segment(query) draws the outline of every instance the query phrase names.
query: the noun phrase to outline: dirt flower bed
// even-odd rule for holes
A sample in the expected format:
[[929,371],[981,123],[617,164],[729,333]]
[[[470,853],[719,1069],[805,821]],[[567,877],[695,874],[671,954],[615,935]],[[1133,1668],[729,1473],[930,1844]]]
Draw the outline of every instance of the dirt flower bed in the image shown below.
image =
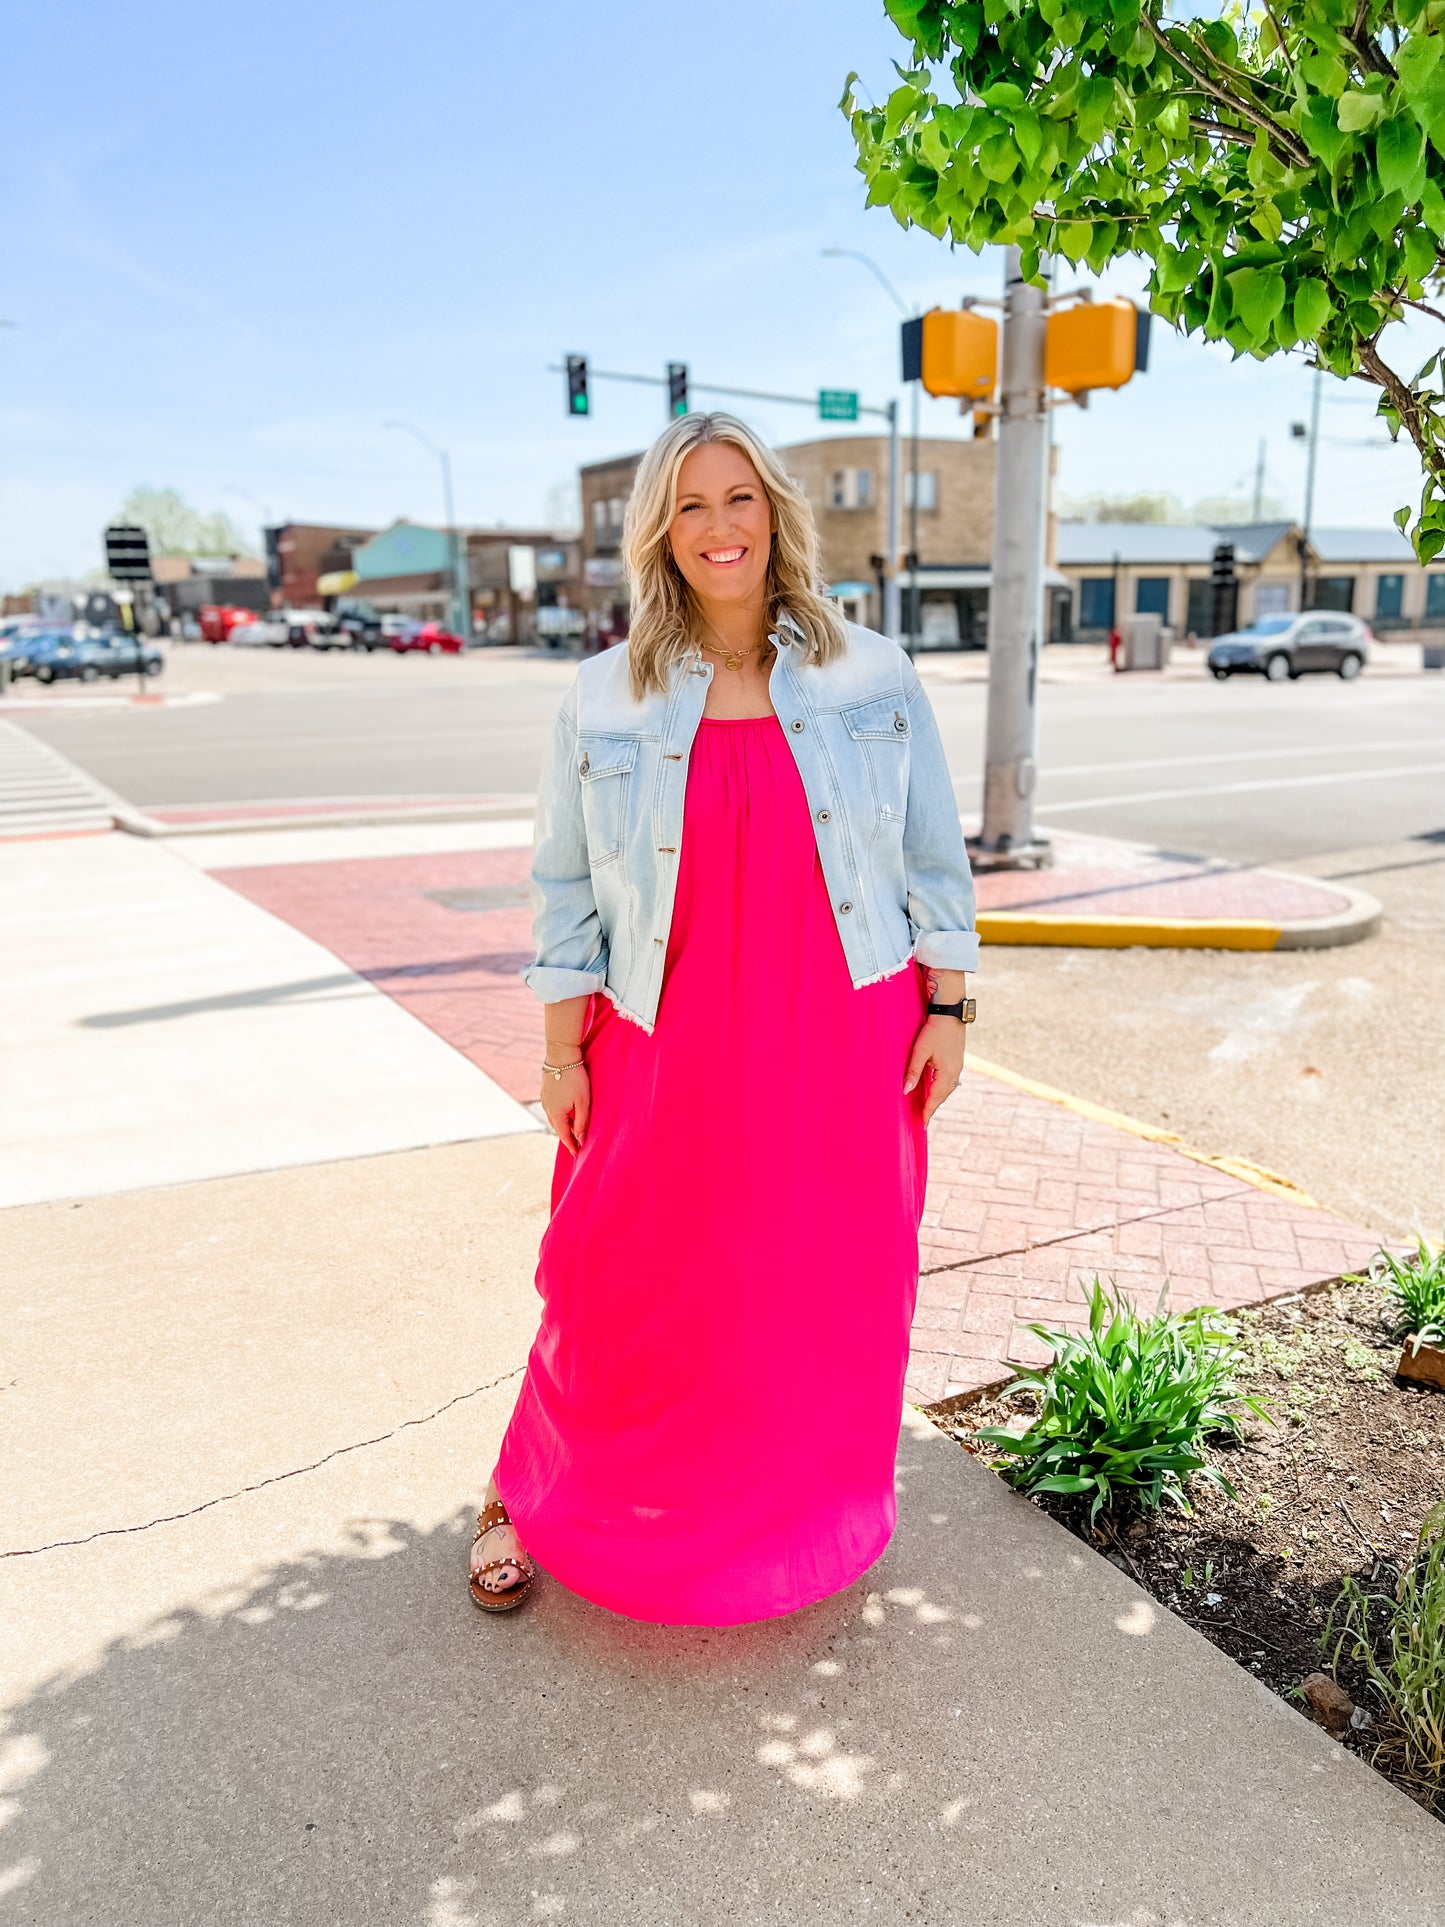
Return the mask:
[[[1157,1598],[1275,1690],[1296,1700],[1302,1680],[1330,1664],[1320,1645],[1328,1614],[1347,1576],[1380,1591],[1393,1584],[1393,1567],[1409,1559],[1427,1512],[1445,1496],[1445,1395],[1394,1378],[1401,1345],[1388,1336],[1391,1314],[1385,1292],[1367,1282],[1342,1283],[1235,1315],[1244,1354],[1237,1384],[1268,1402],[1275,1423],[1248,1421],[1243,1443],[1212,1445],[1209,1455],[1237,1490],[1233,1500],[1196,1478],[1188,1487],[1193,1512],[1117,1510],[1091,1529],[1081,1501],[1052,1493],[1034,1497],[1053,1518],[1103,1551]],[[998,1455],[975,1434],[988,1425],[1021,1431],[1036,1408],[1032,1393],[949,1400],[925,1409],[934,1422],[986,1462]],[[1366,1710],[1372,1702],[1364,1677],[1342,1663],[1338,1683]],[[1347,1733],[1344,1742],[1368,1758],[1376,1749],[1369,1721]],[[1433,1808],[1445,1820],[1445,1794]]]

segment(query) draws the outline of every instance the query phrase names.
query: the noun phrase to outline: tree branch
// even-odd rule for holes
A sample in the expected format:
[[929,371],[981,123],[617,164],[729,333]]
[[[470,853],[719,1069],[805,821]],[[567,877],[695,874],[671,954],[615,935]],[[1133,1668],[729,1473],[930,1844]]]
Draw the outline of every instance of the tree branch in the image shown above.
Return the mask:
[[1287,165],[1310,169],[1314,166],[1313,158],[1292,134],[1281,128],[1261,108],[1231,93],[1191,60],[1168,36],[1152,15],[1145,11],[1140,14],[1142,23],[1161,49],[1202,91],[1264,132],[1271,145]]
[[1368,0],[1358,0],[1354,22],[1346,37],[1360,57],[1362,64],[1371,71],[1392,79],[1396,78],[1395,70],[1381,48],[1368,31],[1369,11]]
[[1202,117],[1190,116],[1189,125],[1192,130],[1207,137],[1216,138],[1247,147],[1253,147],[1253,137],[1245,132]]
[[1430,432],[1430,414],[1421,404],[1421,399],[1404,379],[1385,362],[1375,342],[1361,342],[1359,349],[1360,367],[1368,379],[1385,391],[1399,416],[1401,425],[1409,435],[1429,471],[1439,480],[1445,477],[1445,454]]

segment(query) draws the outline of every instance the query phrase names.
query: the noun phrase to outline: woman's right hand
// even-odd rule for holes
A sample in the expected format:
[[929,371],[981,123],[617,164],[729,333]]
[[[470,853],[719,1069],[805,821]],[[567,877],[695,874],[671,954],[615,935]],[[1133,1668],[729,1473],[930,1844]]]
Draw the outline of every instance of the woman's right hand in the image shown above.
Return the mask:
[[590,1110],[590,1079],[585,1064],[563,1071],[560,1078],[544,1072],[540,1100],[548,1121],[565,1148],[574,1155],[580,1151],[587,1129]]

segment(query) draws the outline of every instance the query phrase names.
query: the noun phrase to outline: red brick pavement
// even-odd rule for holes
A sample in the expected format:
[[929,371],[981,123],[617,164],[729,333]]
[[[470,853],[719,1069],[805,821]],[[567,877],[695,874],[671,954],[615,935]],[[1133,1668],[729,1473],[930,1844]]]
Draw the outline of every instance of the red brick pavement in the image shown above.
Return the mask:
[[[987,1076],[970,1075],[930,1129],[930,1177],[921,1232],[921,1275],[908,1393],[922,1403],[1000,1380],[1010,1365],[1047,1355],[1021,1325],[1033,1321],[1076,1327],[1084,1321],[1080,1284],[1099,1272],[1151,1304],[1167,1275],[1172,1305],[1236,1307],[1296,1290],[1364,1264],[1378,1241],[1352,1224],[1257,1188],[1174,1149],[1133,1135]],[[542,1042],[541,1008],[517,975],[532,955],[526,887],[530,850],[512,849],[246,868],[216,872],[222,881],[326,946],[524,1102],[535,1099]]]

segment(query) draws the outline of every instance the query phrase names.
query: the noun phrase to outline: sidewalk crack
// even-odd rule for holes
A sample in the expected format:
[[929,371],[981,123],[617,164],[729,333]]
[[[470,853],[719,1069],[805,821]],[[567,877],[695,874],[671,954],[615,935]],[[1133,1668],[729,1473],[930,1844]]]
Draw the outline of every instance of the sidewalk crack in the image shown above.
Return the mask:
[[1205,1205],[1249,1194],[1253,1187],[1245,1185],[1216,1194],[1208,1199],[1199,1199],[1169,1207],[1160,1207],[1125,1218],[1119,1218],[1091,1226],[1078,1227],[1051,1237],[1008,1248],[920,1268],[920,1278],[934,1276],[949,1271],[986,1265],[1009,1256],[1024,1255],[1031,1251],[1073,1242],[1104,1232],[1200,1208]]
[[99,1529],[80,1537],[52,1542],[29,1548],[18,1548],[0,1551],[0,1559],[33,1556],[54,1550],[81,1546],[103,1538],[140,1533],[161,1525],[180,1521],[270,1486],[314,1471],[343,1456],[390,1440],[406,1430],[427,1424],[453,1408],[522,1375],[526,1365],[520,1365],[484,1384],[456,1395],[426,1414],[404,1420],[381,1434],[336,1448],[311,1463],[272,1475],[174,1514],[160,1516],[139,1524]]

